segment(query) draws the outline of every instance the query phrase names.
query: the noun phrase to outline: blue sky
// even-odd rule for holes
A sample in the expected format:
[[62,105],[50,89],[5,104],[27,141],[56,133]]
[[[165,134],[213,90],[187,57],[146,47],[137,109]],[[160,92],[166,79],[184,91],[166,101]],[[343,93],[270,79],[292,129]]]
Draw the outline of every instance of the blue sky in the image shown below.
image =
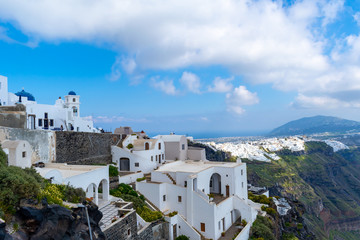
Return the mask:
[[112,130],[119,126],[130,125],[136,130],[143,130],[153,133],[166,133],[171,131],[198,136],[255,134],[262,133],[296,118],[317,115],[331,115],[360,121],[360,39],[359,35],[360,17],[360,1],[328,1],[322,0],[286,1],[252,0],[176,1],[144,0],[124,1],[111,0],[99,1],[42,0],[36,1],[0,0],[0,74],[8,77],[10,92],[16,92],[24,88],[36,97],[37,102],[51,104],[72,89],[81,96],[81,116],[92,116],[97,126]]

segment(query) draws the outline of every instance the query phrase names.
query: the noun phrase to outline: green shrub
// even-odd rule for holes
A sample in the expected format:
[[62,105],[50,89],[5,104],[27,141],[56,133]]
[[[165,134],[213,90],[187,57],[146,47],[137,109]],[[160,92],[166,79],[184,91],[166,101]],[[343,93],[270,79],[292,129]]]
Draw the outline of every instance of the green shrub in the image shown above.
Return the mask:
[[273,208],[267,207],[269,208],[265,208],[267,209],[265,210],[267,214],[274,216],[276,216],[277,213],[275,209]]
[[273,202],[272,197],[269,197],[269,198],[264,195],[254,195],[253,193],[249,192],[248,193],[248,198],[253,201],[258,203],[270,205]]
[[119,173],[117,167],[113,166],[114,165],[109,165],[109,176],[111,177],[115,177],[119,175]]
[[190,238],[184,235],[181,235],[175,238],[177,239],[174,240],[190,240]]
[[137,178],[136,181],[139,182],[140,182],[146,179],[146,177],[141,177],[143,178]]
[[261,208],[262,211],[266,211],[266,206],[264,205],[262,205]]
[[40,175],[36,173],[34,169],[22,169],[18,167],[12,166],[0,166],[0,207],[4,212],[9,213],[14,212],[19,203],[21,199],[35,199],[38,195],[44,182]]
[[247,224],[247,222],[244,218],[241,222],[242,226],[244,226],[244,228]]
[[59,187],[54,184],[47,184],[47,185],[41,192],[38,196],[39,200],[46,198],[48,203],[49,204],[57,204],[63,206],[63,200],[64,196],[61,190],[61,187]]
[[134,147],[133,144],[129,143],[131,144],[129,144],[126,146],[128,149],[132,149]]
[[298,223],[297,225],[297,229],[300,230],[303,228],[303,224],[302,223]]
[[273,233],[273,227],[270,219],[258,215],[251,228],[251,234],[250,238],[252,239],[256,239],[261,238],[269,240],[276,240],[275,236]]
[[178,214],[178,212],[176,211],[172,211],[174,212],[169,213],[169,217],[172,217]]
[[137,208],[136,211],[146,222],[151,222],[159,219],[162,218],[162,213],[158,211],[153,211],[148,208],[149,207],[144,206],[143,207]]

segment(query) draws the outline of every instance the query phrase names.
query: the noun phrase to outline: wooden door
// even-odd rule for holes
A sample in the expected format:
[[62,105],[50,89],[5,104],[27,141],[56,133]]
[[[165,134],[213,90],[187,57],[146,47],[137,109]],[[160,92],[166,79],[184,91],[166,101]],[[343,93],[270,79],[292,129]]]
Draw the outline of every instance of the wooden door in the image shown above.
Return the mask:
[[229,190],[229,185],[226,185],[226,197],[229,197],[230,196],[230,192],[229,194],[230,191]]

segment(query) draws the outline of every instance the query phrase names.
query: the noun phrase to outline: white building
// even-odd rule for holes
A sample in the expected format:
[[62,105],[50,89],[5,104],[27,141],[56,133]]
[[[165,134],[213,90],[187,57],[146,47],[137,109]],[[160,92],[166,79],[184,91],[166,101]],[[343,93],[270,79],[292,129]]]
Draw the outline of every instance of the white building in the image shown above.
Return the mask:
[[17,104],[22,104],[26,106],[27,122],[27,129],[59,130],[90,132],[99,132],[93,125],[93,121],[80,117],[80,96],[73,91],[71,91],[65,96],[64,101],[61,97],[55,101],[55,105],[39,104],[35,101],[35,97],[30,93],[23,90],[14,94],[9,92],[8,91],[7,77],[0,76],[0,97],[1,105],[10,106]]
[[32,150],[31,146],[28,141],[18,140],[14,141],[6,140],[1,143],[1,147],[2,147],[5,153],[7,153],[8,157],[8,165],[21,167],[23,168],[27,168],[31,167],[31,162]]
[[[44,168],[36,168],[36,171],[43,177],[47,179],[51,179],[52,183],[70,185],[76,188],[82,188],[86,193],[86,198],[92,198],[94,203],[98,205],[101,205],[109,201],[109,170],[108,166],[99,166],[77,165],[70,165],[55,163],[46,163]],[[102,190],[101,197],[98,191],[101,185]]]
[[[202,161],[176,161],[165,164],[155,171],[151,172],[151,182],[136,182],[136,188],[140,192],[165,214],[177,210],[179,219],[171,223],[170,232],[173,228],[178,229],[176,224],[185,221],[199,232],[205,237],[211,239],[217,239],[221,237],[221,233],[229,229],[239,218],[244,219],[250,224],[256,219],[257,211],[254,207],[256,204],[248,199],[247,190],[247,183],[246,164],[241,162],[233,163]],[[193,232],[188,228],[186,234],[195,236]],[[251,226],[247,226],[247,232],[242,234],[247,234]],[[184,234],[180,229],[177,235]]]
[[138,139],[138,135],[129,135],[122,141],[121,146],[111,146],[112,156],[112,161],[117,163],[120,171],[129,171],[134,172],[141,171],[145,173],[148,173],[155,169],[162,164],[165,160],[165,145],[163,139]]

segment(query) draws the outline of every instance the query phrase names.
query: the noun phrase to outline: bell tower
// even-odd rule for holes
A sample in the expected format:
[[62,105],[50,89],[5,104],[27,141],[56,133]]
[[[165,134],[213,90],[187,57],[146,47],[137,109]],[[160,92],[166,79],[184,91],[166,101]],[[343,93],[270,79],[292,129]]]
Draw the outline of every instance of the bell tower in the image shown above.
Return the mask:
[[65,104],[67,107],[72,109],[73,116],[76,117],[80,117],[80,96],[75,93],[74,91],[70,91],[65,97]]

